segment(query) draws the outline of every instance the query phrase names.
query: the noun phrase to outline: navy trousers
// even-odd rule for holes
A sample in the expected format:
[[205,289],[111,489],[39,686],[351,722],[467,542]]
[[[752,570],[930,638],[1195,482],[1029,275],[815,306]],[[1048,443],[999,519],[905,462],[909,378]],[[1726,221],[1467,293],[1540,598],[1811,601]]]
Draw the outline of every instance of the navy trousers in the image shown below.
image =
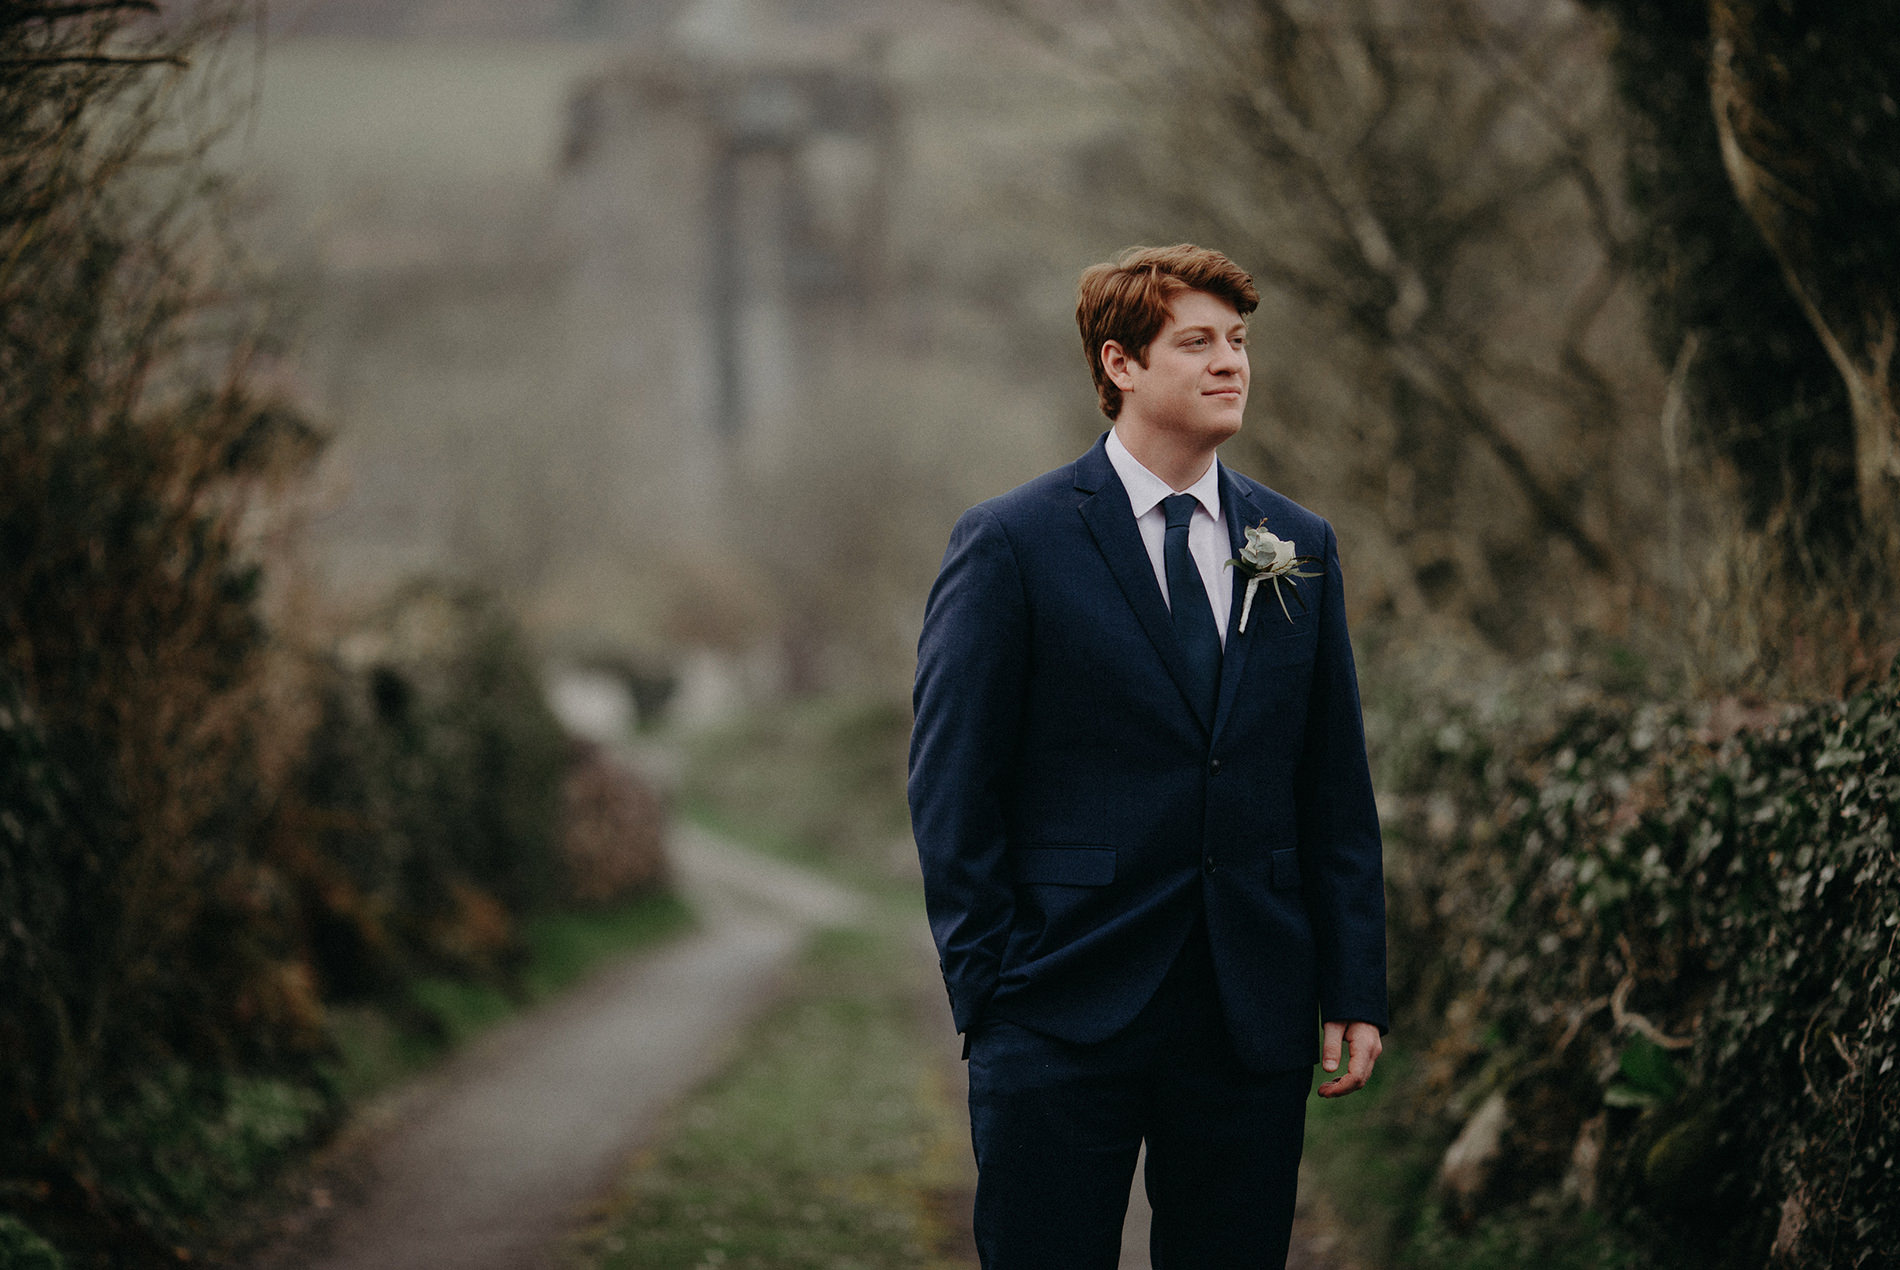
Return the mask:
[[1290,1235],[1311,1068],[1266,1074],[1250,1072],[1237,1059],[1223,1021],[1204,928],[1198,926],[1154,997],[1128,1029],[1101,1044],[1076,1046],[1000,1019],[980,1020],[969,1039],[970,1115],[979,1176],[973,1221],[984,1270],[1115,1270],[1131,1179],[1140,1146],[1147,1141],[1146,1189],[1154,1214],[1149,1255],[1155,1270],[1251,1270],[1284,1266]]

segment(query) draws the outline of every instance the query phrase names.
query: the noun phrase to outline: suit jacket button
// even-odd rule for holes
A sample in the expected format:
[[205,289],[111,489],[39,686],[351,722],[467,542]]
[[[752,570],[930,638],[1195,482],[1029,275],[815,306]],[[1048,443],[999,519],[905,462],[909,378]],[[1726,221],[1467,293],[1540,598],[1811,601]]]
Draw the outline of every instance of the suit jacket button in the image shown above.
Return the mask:
[[1204,871],[1208,873],[1214,872],[1216,868],[1214,858],[1210,855],[1206,855],[1203,861]]
[[1218,774],[1221,769],[1221,761],[1217,758],[1210,759],[1209,768],[1210,774]]

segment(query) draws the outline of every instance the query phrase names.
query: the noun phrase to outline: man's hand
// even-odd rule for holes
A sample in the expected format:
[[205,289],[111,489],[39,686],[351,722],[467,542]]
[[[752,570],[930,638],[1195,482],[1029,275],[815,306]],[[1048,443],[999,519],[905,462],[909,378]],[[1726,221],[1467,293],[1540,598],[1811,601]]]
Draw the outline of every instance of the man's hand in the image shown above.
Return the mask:
[[1345,1074],[1320,1086],[1318,1093],[1325,1098],[1341,1097],[1360,1089],[1366,1084],[1382,1051],[1382,1040],[1378,1027],[1366,1022],[1328,1022],[1323,1025],[1322,1068],[1329,1073],[1338,1070],[1343,1040],[1351,1052]]

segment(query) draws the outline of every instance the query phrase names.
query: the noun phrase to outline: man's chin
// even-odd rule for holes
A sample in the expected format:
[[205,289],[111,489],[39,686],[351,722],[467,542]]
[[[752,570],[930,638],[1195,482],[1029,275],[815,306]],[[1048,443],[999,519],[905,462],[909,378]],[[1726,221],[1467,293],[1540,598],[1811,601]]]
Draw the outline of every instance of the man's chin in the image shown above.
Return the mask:
[[1211,450],[1239,433],[1242,428],[1242,413],[1238,410],[1228,412],[1210,413],[1188,418],[1176,419],[1162,429],[1176,438],[1176,443],[1191,444],[1194,448]]
[[1242,430],[1243,418],[1242,410],[1236,409],[1229,415],[1221,416],[1210,422],[1208,429],[1209,434],[1215,438],[1217,443],[1230,439]]

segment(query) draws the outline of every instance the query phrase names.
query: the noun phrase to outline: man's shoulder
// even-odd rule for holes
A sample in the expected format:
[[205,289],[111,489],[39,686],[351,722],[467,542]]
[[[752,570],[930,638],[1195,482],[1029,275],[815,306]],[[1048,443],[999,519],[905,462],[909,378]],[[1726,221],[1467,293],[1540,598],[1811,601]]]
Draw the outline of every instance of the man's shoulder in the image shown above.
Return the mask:
[[1072,462],[1050,470],[1003,493],[977,503],[964,513],[962,519],[967,522],[993,522],[1007,529],[1029,526],[1052,513],[1072,508],[1076,501],[1076,463]]
[[1227,472],[1244,498],[1266,519],[1269,527],[1278,533],[1288,530],[1300,535],[1328,536],[1332,527],[1324,517],[1252,478],[1228,468]]

